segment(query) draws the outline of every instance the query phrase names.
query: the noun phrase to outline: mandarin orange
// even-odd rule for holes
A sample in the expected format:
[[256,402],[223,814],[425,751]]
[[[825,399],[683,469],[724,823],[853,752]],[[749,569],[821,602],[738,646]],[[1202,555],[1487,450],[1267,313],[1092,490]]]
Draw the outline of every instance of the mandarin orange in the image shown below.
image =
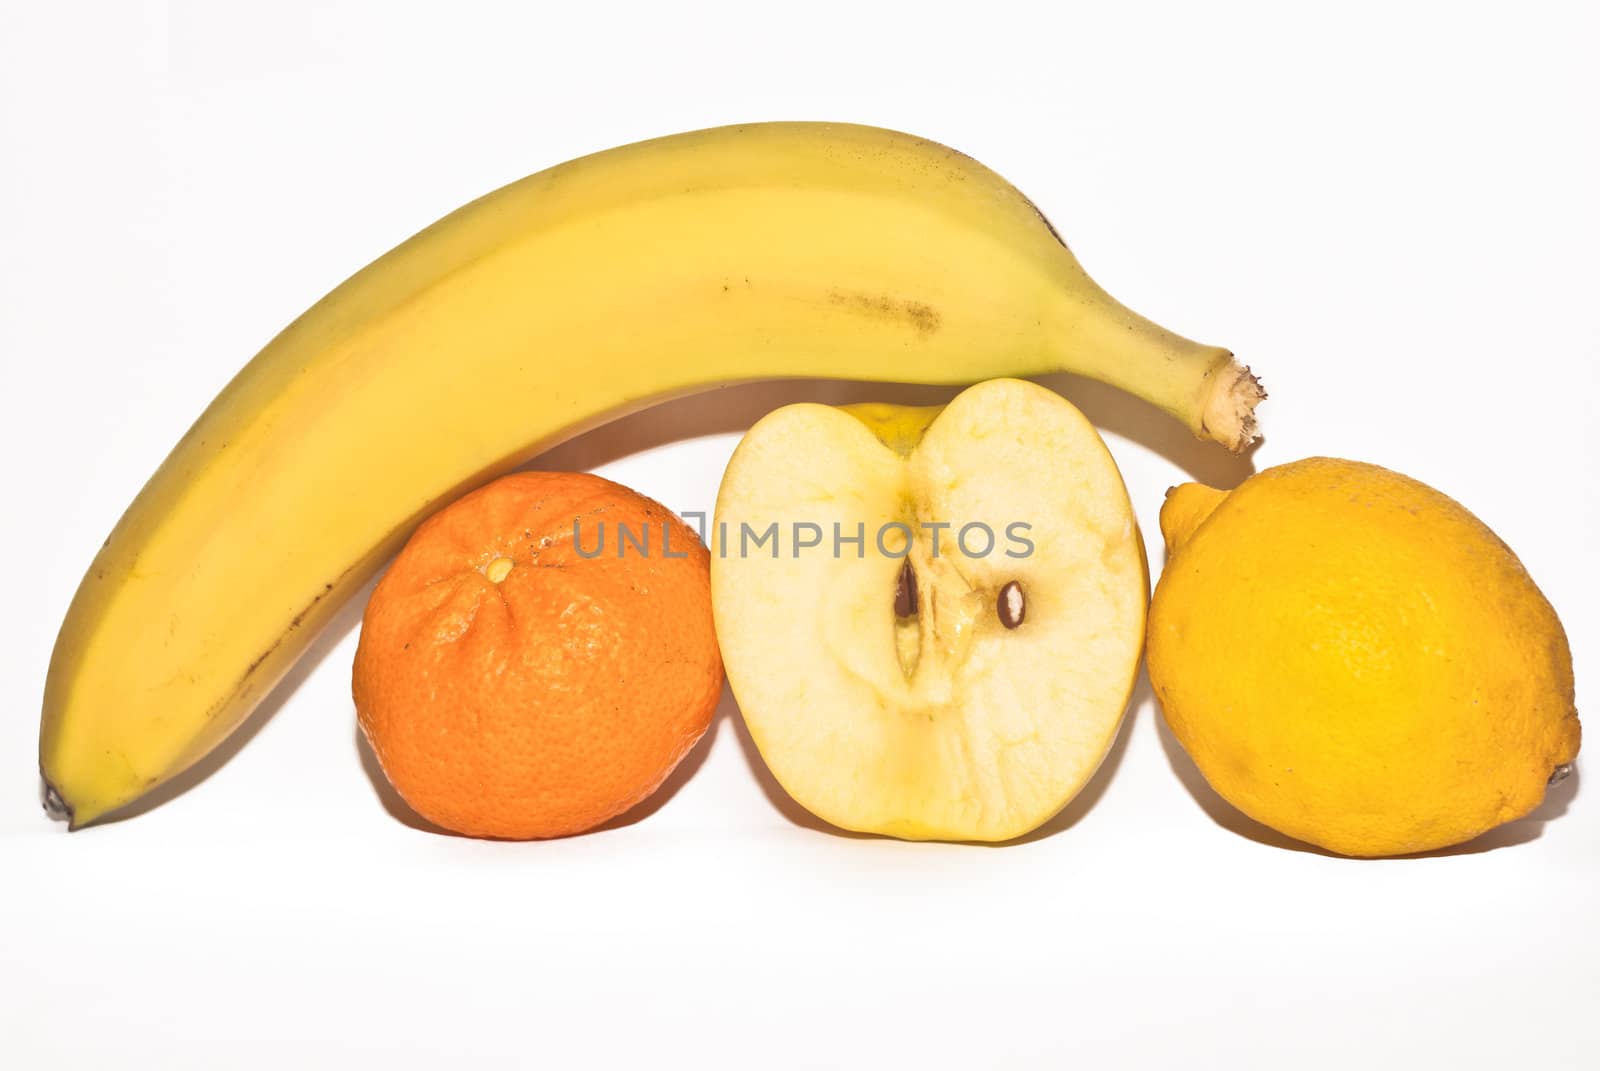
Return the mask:
[[590,474],[528,472],[506,476],[454,502],[420,526],[377,586],[366,609],[352,678],[358,720],[391,784],[418,814],[447,829],[473,836],[526,840],[588,831],[627,810],[653,793],[708,728],[724,679],[709,604],[708,553],[693,532],[663,506],[623,486]]

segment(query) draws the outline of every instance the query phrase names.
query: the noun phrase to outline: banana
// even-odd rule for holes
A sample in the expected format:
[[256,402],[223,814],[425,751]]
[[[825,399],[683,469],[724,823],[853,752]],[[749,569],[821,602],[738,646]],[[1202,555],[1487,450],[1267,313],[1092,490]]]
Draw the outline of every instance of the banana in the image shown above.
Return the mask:
[[338,606],[397,549],[415,523],[455,496],[573,435],[651,402],[725,383],[813,376],[948,384],[1070,370],[1128,389],[1233,450],[1250,441],[1259,387],[1227,351],[1190,342],[1132,313],[1095,286],[1029,199],[973,159],[930,141],[877,128],[827,123],[777,123],[718,128],[638,143],[562,164],[491,193],[437,222],[351,277],[274,338],[211,403],[134,500],[89,568],[69,608],[49,665],[39,750],[48,807],[79,827],[143,795],[197,761],[234,730],[297,658]]

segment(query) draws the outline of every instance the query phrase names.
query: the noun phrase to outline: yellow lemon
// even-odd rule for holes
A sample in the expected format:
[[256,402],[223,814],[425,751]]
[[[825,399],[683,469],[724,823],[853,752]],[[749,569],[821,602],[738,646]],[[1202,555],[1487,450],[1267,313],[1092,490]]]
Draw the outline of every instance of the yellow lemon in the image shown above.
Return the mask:
[[1148,671],[1169,726],[1215,790],[1248,816],[1288,835],[1352,857],[1405,854],[1457,844],[1535,809],[1549,783],[1568,773],[1581,741],[1569,646],[1556,614],[1512,551],[1462,505],[1418,481],[1370,464],[1316,457],[1263,471],[1228,493],[1191,483],[1171,490],[1160,516],[1169,556],[1149,610]]

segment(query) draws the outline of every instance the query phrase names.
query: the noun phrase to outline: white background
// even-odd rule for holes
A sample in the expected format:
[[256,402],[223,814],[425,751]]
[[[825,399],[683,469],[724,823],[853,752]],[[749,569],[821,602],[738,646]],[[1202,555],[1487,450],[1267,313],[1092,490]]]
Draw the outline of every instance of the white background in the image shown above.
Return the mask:
[[[0,660],[0,1062],[9,1067],[382,1065],[1062,1066],[1600,1066],[1600,793],[1576,776],[1537,815],[1454,853],[1361,863],[1294,848],[1227,810],[1162,730],[1146,684],[1101,777],[1042,836],[999,849],[836,836],[799,813],[765,775],[730,704],[666,791],[613,829],[557,843],[473,843],[408,825],[359,753],[347,683],[360,605],[354,604],[207,775],[141,816],[67,836],[36,806],[36,715],[53,635],[83,569],[126,503],[210,397],[275,331],[349,273],[440,214],[504,182],[582,153],[662,133],[742,120],[830,117],[905,128],[963,148],[1013,179],[1049,213],[1092,274],[1123,300],[1179,332],[1232,347],[1267,381],[1266,443],[1245,463],[1196,442],[1153,410],[1081,381],[1056,383],[1102,426],[1151,538],[1163,491],[1186,477],[1229,485],[1256,468],[1321,453],[1379,461],[1462,499],[1516,549],[1564,618],[1576,656],[1580,711],[1591,710],[1597,651],[1595,369],[1600,359],[1596,19],[1590,4],[1241,6],[765,4],[493,7],[275,3],[256,13],[197,2],[5,5],[0,26],[0,349],[6,482]],[[739,430],[780,401],[876,397],[882,388],[793,385],[745,390],[717,409],[684,401],[583,438],[543,464],[598,469],[682,509],[707,508]]]

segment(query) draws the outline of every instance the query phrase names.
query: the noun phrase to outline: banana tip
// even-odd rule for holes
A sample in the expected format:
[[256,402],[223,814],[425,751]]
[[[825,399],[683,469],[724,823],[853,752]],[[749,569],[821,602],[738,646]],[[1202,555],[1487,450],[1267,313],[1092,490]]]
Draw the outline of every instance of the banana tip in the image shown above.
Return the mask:
[[69,831],[77,829],[78,825],[74,818],[73,809],[50,781],[41,774],[41,803],[46,814],[51,820],[67,822]]

